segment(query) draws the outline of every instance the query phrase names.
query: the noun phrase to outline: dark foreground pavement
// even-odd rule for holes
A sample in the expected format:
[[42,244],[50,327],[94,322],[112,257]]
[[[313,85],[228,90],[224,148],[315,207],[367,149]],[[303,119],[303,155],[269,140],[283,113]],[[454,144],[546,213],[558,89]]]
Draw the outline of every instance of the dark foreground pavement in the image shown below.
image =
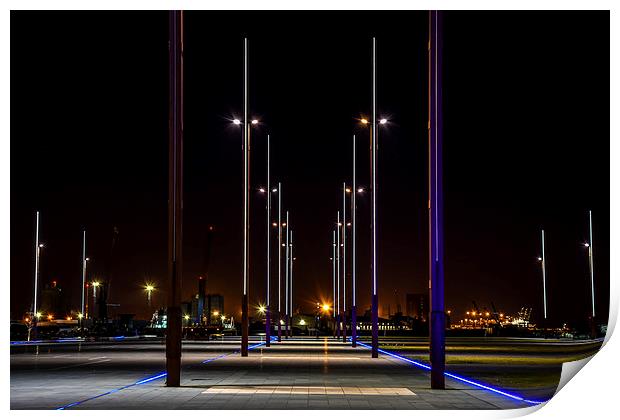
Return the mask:
[[[156,378],[165,368],[165,350],[161,343],[130,342],[103,344],[46,345],[11,348],[11,409],[54,409],[77,403],[66,409],[507,409],[528,407],[532,404],[512,399],[448,378],[446,390],[431,390],[428,372],[403,361],[382,354],[379,359],[371,359],[369,350],[362,348],[354,349],[333,339],[286,339],[269,347],[259,346],[250,351],[249,357],[243,358],[234,352],[239,348],[238,341],[184,343],[182,380],[180,388],[165,388],[165,377]],[[133,385],[145,378],[154,378],[146,383]]]

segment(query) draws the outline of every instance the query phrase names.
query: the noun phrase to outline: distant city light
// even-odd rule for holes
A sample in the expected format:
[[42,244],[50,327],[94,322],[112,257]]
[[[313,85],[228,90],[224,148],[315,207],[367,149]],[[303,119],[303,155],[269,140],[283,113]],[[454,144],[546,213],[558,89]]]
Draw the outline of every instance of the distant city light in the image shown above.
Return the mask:
[[154,286],[149,284],[148,283],[145,287],[145,289],[147,292],[151,292],[154,291]]
[[360,120],[362,124],[368,124],[368,120],[364,118],[363,118]]
[[260,305],[258,309],[258,311],[262,314],[264,314],[266,310],[265,306],[261,305]]
[[187,313],[186,315],[185,313],[184,318],[186,321],[190,319],[190,317]]
[[214,311],[213,314],[214,316],[218,316],[219,314],[219,312],[218,311]]
[[251,120],[251,123],[254,125],[258,124],[260,122],[256,119],[252,119],[254,120]]
[[299,325],[305,325],[306,323],[304,319],[301,319],[299,323]]
[[584,243],[585,248],[586,247],[589,247],[590,246],[588,242]]
[[77,315],[78,319],[80,319],[81,320],[84,316],[82,313],[80,313]]
[[273,188],[272,191],[274,193],[278,191],[277,188]]
[[265,189],[261,187],[260,189],[259,187],[259,192],[264,193],[265,193]]
[[240,120],[236,119],[233,119],[233,124],[238,125],[242,124],[241,123]]
[[47,317],[47,319],[51,321],[52,319],[53,321],[53,315],[51,314],[50,313]]
[[358,188],[357,192],[359,193],[363,193],[364,191],[364,189],[362,188]]
[[538,259],[537,257],[538,261],[542,261],[542,257],[538,257]]
[[387,123],[387,119],[382,119],[378,122],[381,124],[385,124]]
[[273,227],[277,227],[277,225],[278,227],[277,222],[274,222],[272,223]]
[[329,304],[323,304],[323,310],[325,311],[329,311],[330,307]]
[[346,193],[351,193],[351,188],[348,187],[345,189]]

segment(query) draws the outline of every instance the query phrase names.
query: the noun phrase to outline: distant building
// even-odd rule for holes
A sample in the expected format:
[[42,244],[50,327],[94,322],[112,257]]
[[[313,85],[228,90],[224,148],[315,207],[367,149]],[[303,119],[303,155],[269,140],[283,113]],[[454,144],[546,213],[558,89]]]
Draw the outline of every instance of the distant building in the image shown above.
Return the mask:
[[429,312],[429,294],[409,294],[409,292],[406,296],[406,315],[408,316],[425,322],[428,316]]

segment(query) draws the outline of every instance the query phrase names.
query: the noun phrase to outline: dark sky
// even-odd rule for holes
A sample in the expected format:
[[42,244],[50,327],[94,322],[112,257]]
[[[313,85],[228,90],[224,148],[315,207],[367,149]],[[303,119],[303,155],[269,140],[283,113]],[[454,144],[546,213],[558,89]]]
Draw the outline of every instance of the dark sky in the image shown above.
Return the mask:
[[[405,293],[424,292],[428,285],[427,214],[427,14],[423,12],[190,12],[185,13],[185,128],[184,299],[195,292],[205,256],[205,232],[211,224],[215,229],[208,278],[208,292],[225,294],[226,312],[239,316],[242,278],[242,156],[240,131],[229,120],[242,112],[243,36],[249,36],[251,110],[263,123],[253,134],[252,187],[265,185],[266,134],[272,135],[272,182],[283,182],[283,207],[290,210],[296,242],[295,305],[310,310],[314,301],[331,298],[331,233],[341,201],[341,182],[350,181],[352,133],[358,134],[358,183],[369,185],[368,134],[355,119],[369,114],[371,96],[371,36],[378,37],[378,113],[391,121],[381,132],[379,155],[379,307],[405,305]],[[445,151],[446,305],[459,314],[470,308],[472,301],[510,313],[524,306],[532,307],[535,320],[542,314],[542,280],[538,263],[540,227],[547,231],[549,317],[554,322],[578,323],[590,312],[587,254],[581,245],[587,236],[587,209],[593,209],[594,221],[596,299],[600,315],[607,316],[609,294],[609,12],[470,12],[445,13]],[[79,308],[81,276],[81,229],[87,229],[91,275],[103,276],[114,225],[119,229],[118,252],[110,298],[125,313],[149,314],[142,287],[148,277],[156,283],[155,305],[165,302],[167,255],[167,191],[168,33],[166,12],[53,12],[11,12],[11,315],[18,318],[31,304],[33,269],[34,213],[38,208],[42,216],[42,281],[59,280],[74,308]],[[265,201],[258,192],[252,194],[250,303],[265,301]],[[358,307],[370,305],[368,196],[359,198]]]

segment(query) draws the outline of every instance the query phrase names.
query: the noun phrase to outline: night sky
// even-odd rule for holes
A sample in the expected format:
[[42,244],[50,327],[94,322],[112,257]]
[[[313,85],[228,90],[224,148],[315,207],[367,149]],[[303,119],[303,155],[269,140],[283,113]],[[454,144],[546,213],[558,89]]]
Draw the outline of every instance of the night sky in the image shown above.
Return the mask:
[[[428,287],[427,142],[427,12],[234,12],[192,11],[185,13],[185,122],[184,301],[197,291],[197,276],[203,271],[207,228],[214,226],[207,292],[225,294],[226,312],[239,318],[242,278],[242,141],[240,130],[229,121],[242,113],[243,36],[249,37],[251,111],[262,122],[252,136],[251,305],[265,301],[265,198],[256,190],[265,184],[266,134],[272,134],[272,183],[283,182],[283,208],[291,211],[291,226],[295,232],[295,306],[310,312],[315,301],[332,300],[331,234],[342,199],[342,181],[351,181],[351,135],[358,135],[358,183],[369,184],[369,133],[356,119],[369,114],[371,103],[371,37],[377,36],[378,114],[391,122],[380,130],[378,182],[379,308],[405,306],[405,293],[423,293]],[[445,14],[445,55],[444,62],[446,307],[461,315],[474,301],[490,309],[491,300],[502,312],[513,313],[523,306],[532,307],[534,321],[542,318],[542,281],[539,262],[541,226],[547,233],[548,312],[551,323],[581,323],[591,312],[587,257],[587,210],[593,210],[597,313],[606,318],[609,300],[609,12],[449,12]],[[165,303],[167,259],[168,27],[167,12],[11,12],[11,317],[20,317],[31,306],[35,210],[41,210],[42,282],[56,279],[76,309],[80,306],[82,228],[86,228],[91,276],[104,277],[114,226],[119,230],[118,255],[113,272],[110,302],[121,304],[117,312],[149,316],[143,286],[148,279],[155,283],[154,306]],[[370,306],[369,193],[358,200],[358,308]],[[271,307],[278,301],[274,283]]]

